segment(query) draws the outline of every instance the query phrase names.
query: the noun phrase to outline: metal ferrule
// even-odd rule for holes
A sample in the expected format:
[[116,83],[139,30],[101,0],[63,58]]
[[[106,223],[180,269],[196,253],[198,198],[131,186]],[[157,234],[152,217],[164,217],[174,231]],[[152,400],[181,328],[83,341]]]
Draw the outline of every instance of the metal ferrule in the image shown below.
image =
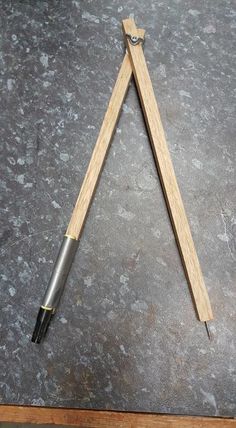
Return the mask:
[[51,277],[41,306],[43,308],[50,309],[54,312],[59,302],[61,296],[72,264],[78,245],[78,241],[72,237],[65,235],[57,257]]

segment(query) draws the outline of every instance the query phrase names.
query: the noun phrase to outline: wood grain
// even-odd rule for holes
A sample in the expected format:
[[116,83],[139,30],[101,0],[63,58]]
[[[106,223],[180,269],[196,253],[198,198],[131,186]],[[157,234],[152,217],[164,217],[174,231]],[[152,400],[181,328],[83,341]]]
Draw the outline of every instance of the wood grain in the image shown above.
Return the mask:
[[[66,234],[75,237],[77,240],[80,237],[87,214],[95,191],[112,138],[115,128],[129,84],[132,74],[132,70],[128,53],[126,52],[125,56],[118,75],[110,100],[98,137],[96,144],[94,148],[90,162],[84,179],[81,188],[70,222],[67,229]],[[145,31],[141,29],[137,30],[140,37],[144,37]]]
[[191,288],[198,315],[201,321],[207,321],[213,318],[212,310],[194,244],[176,178],[166,141],[164,132],[156,100],[141,44],[134,46],[128,41],[126,34],[137,35],[137,29],[133,19],[127,19],[122,21],[126,45],[129,53],[135,79],[138,90],[153,151],[155,160],[165,197],[165,198],[176,239],[188,282]]
[[30,423],[33,424],[47,424],[75,426],[79,428],[230,428],[236,427],[236,420],[223,418],[201,417],[182,416],[138,413],[107,411],[84,410],[74,409],[52,408],[25,406],[14,406],[0,405],[0,422]]

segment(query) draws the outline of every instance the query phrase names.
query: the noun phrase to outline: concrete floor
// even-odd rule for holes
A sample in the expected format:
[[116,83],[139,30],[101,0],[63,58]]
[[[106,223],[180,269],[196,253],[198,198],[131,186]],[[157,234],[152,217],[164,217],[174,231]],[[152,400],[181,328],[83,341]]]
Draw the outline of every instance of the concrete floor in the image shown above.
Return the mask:
[[[235,262],[236,258],[235,115],[234,85],[235,81],[235,1],[175,0],[139,1],[35,1],[19,1],[1,1],[1,103],[0,128],[2,149],[0,166],[1,208],[1,285],[0,402],[38,405],[228,416],[236,415],[236,315]],[[134,84],[131,84],[112,145],[84,231],[60,307],[44,342],[39,346],[30,343],[37,312],[47,285],[56,255],[95,143],[124,52],[121,20],[131,14],[135,16],[138,26],[146,30],[145,53],[175,169],[215,316],[211,324],[214,340],[210,343],[204,327],[197,319],[178,253],[152,156]]]

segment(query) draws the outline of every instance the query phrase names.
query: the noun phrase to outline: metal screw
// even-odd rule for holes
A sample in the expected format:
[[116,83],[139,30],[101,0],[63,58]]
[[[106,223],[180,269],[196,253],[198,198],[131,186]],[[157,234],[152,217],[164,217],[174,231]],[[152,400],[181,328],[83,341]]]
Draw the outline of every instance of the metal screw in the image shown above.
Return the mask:
[[131,40],[134,44],[135,43],[138,41],[138,37],[136,36],[131,36]]

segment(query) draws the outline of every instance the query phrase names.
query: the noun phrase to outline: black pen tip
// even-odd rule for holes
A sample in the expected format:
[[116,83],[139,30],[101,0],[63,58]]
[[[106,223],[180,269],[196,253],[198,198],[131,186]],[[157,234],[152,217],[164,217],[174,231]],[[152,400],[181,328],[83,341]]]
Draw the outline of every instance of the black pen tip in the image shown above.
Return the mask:
[[40,307],[37,318],[34,330],[31,341],[38,344],[40,343],[42,338],[45,336],[51,320],[53,313],[52,309],[48,309],[41,307]]

